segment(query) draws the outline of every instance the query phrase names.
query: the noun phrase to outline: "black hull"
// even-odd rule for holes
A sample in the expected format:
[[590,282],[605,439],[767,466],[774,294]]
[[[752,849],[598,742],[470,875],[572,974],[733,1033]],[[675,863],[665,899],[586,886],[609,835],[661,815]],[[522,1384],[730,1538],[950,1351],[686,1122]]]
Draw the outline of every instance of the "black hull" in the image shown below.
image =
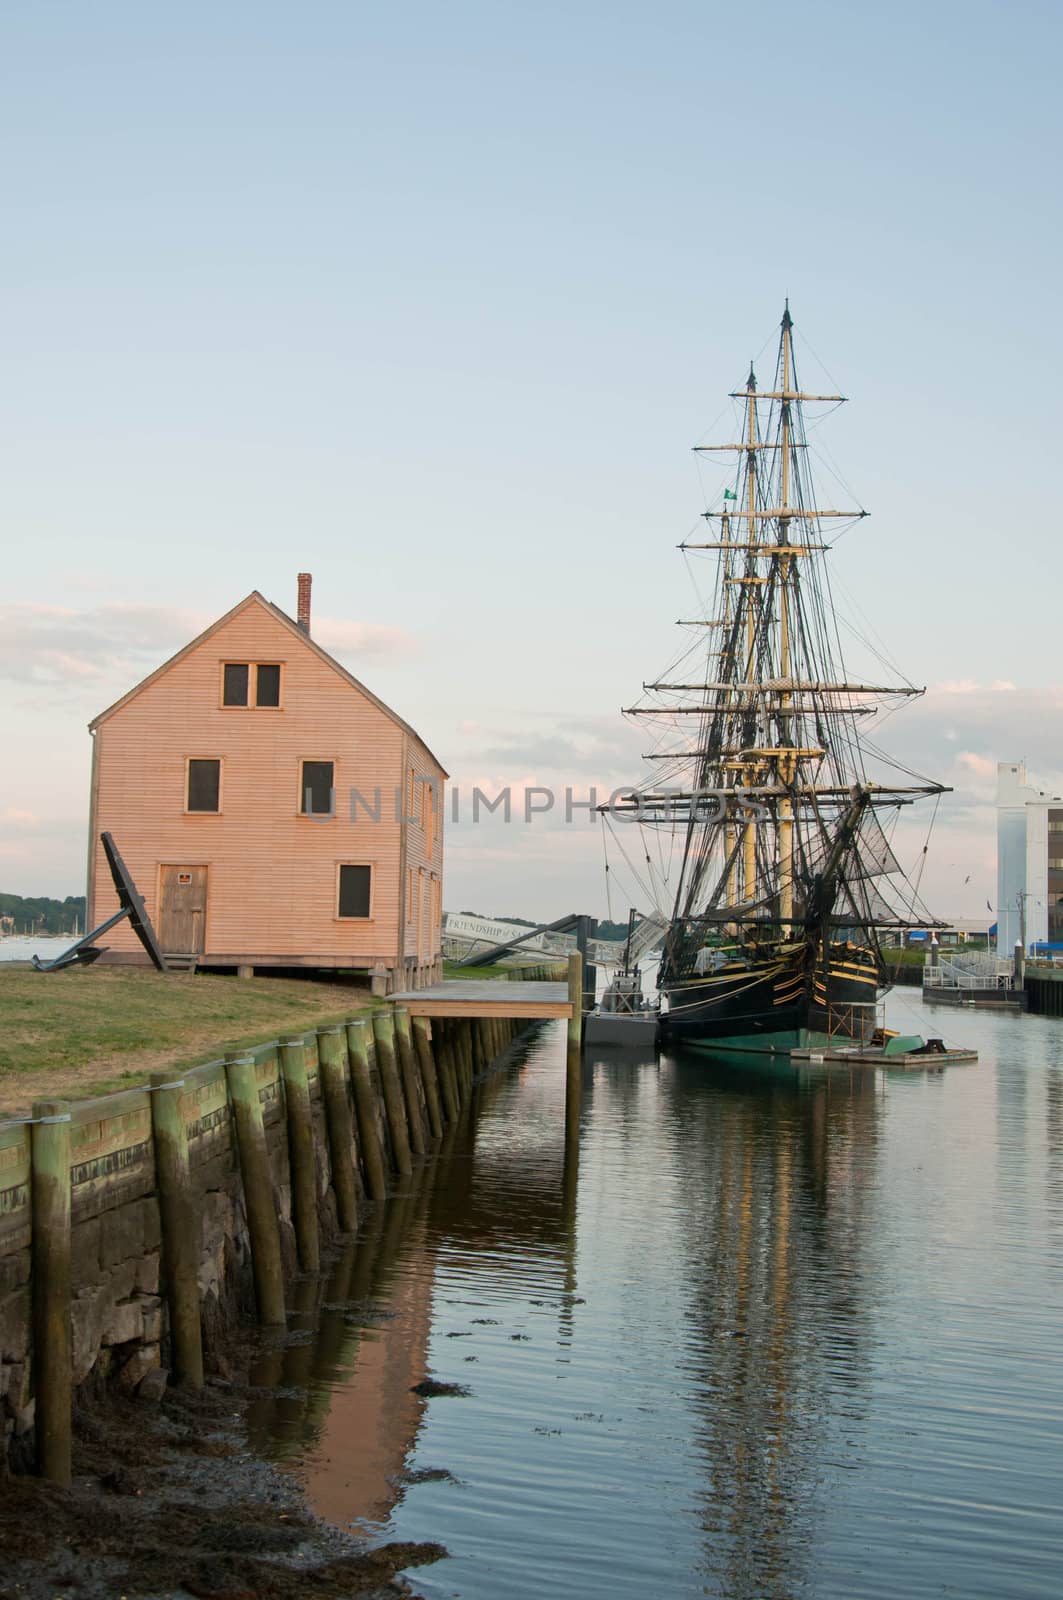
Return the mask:
[[755,965],[661,984],[668,1006],[661,1019],[662,1036],[676,1043],[733,1050],[784,1051],[830,1040],[864,1042],[870,1039],[877,1025],[878,974],[871,951],[845,949],[809,969],[805,958],[765,960]]

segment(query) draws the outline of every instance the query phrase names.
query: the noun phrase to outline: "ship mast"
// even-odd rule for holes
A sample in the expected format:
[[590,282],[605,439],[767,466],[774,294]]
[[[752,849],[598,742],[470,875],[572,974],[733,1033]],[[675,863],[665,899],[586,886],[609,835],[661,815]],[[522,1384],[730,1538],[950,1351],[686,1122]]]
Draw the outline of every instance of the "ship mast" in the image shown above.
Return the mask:
[[[854,682],[844,670],[823,562],[829,550],[822,524],[863,518],[866,511],[818,508],[808,478],[803,402],[843,403],[845,396],[802,391],[794,359],[792,319],[787,301],[782,318],[774,385],[760,391],[752,364],[744,387],[731,396],[742,405],[742,423],[736,443],[698,446],[698,451],[734,451],[739,457],[732,488],[724,490],[722,509],[704,512],[707,523],[719,522],[720,538],[683,542],[681,550],[717,554],[717,610],[695,621],[708,635],[703,681],[644,683],[650,701],[627,711],[681,729],[687,717],[697,717],[695,742],[650,752],[649,760],[669,762],[676,776],[689,773],[685,787],[649,781],[631,794],[628,809],[675,832],[677,820],[685,821],[672,921],[752,927],[784,940],[802,937],[827,864],[847,879],[835,922],[900,927],[912,912],[890,907],[869,881],[897,871],[875,811],[942,792],[941,784],[869,781],[856,725],[888,697],[922,694],[913,684]],[[859,827],[851,835],[847,823],[857,793],[862,796]],[[722,803],[713,818],[704,804],[706,793]],[[873,860],[857,861],[868,839]],[[843,833],[848,841],[840,856],[834,845]]]
[[[747,382],[747,480],[746,503],[750,511],[756,506],[756,422],[756,381],[752,363]],[[751,684],[755,674],[755,657],[754,650],[756,627],[754,586],[747,586],[746,601],[746,640],[745,663],[743,675],[750,687],[747,701],[750,717],[755,713],[755,692]],[[755,857],[756,839],[752,816],[748,816],[744,826],[743,849],[743,893],[746,900],[752,897],[755,880]],[[757,774],[756,765],[745,761],[739,770],[747,787],[755,785]],[[748,539],[751,544],[756,536],[756,524],[749,522]]]
[[[789,542],[790,415],[791,319],[787,300],[782,322],[783,398],[781,402],[781,464],[779,542],[779,576],[780,676],[785,686],[790,674],[789,608],[790,557],[785,548]],[[780,920],[787,925],[793,920],[793,806],[787,795],[779,803],[778,848],[778,876]],[[793,698],[785,687],[780,698],[779,728],[781,745],[788,743],[790,727],[789,709]],[[787,755],[780,758],[779,773],[783,784],[791,784],[796,780],[798,758]]]

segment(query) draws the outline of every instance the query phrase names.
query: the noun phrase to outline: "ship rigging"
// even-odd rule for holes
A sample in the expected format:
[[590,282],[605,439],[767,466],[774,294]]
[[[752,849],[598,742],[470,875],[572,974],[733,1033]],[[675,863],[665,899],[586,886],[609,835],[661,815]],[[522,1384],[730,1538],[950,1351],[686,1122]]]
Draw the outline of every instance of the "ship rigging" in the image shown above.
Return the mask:
[[659,973],[664,1031],[693,1044],[726,1049],[786,1050],[837,1037],[865,1040],[875,1033],[877,993],[885,978],[880,931],[935,925],[891,849],[887,829],[900,808],[944,792],[943,786],[897,767],[861,732],[866,719],[924,691],[890,671],[867,683],[848,675],[827,567],[834,524],[864,520],[865,510],[820,507],[810,471],[805,407],[813,402],[841,405],[844,395],[803,391],[795,369],[793,323],[787,303],[772,386],[760,391],[752,364],[744,387],[731,394],[741,409],[741,439],[696,447],[701,454],[733,453],[736,469],[718,504],[703,513],[707,534],[678,548],[715,564],[709,612],[680,624],[693,632],[673,675],[643,684],[643,699],[624,712],[657,730],[650,777],[609,808],[667,837],[672,854],[672,900],[657,907],[669,922]]

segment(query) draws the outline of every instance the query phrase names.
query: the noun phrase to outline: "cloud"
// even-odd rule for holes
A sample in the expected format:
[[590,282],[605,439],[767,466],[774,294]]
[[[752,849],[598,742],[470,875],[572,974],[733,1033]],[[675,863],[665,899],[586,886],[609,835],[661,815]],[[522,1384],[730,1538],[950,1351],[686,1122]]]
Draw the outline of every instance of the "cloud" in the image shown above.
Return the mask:
[[[0,605],[0,678],[32,690],[93,690],[99,700],[115,689],[128,688],[148,674],[210,625],[214,617],[189,608],[113,603],[83,609],[35,603]],[[401,628],[323,617],[314,622],[314,637],[327,651],[348,656],[355,671],[364,661],[390,659],[413,652],[416,643]]]
[[[604,914],[605,889],[599,828],[587,825],[582,812],[565,825],[563,790],[569,784],[581,800],[592,782],[603,800],[612,787],[642,774],[641,750],[648,748],[643,731],[601,719],[560,716],[523,717],[524,726],[483,728],[483,744],[454,766],[462,792],[461,823],[455,828],[447,817],[448,863],[445,896],[448,907],[463,905],[550,917],[574,906]],[[952,792],[902,808],[896,818],[895,844],[905,870],[920,881],[920,896],[937,915],[977,919],[995,899],[996,847],[995,779],[998,760],[1025,758],[1032,781],[1050,793],[1061,792],[1059,729],[1063,726],[1063,687],[1016,688],[1003,680],[969,681],[936,686],[897,712],[867,720],[870,736],[897,765],[868,754],[868,774],[873,780],[911,784],[909,770],[947,785]],[[510,783],[513,794],[512,826],[485,815],[472,827],[469,801],[474,780],[489,794]],[[526,785],[552,786],[558,796],[553,810],[523,825],[523,790]],[[630,891],[632,904],[647,900],[624,861],[610,849],[612,894]],[[629,833],[621,839],[638,866],[640,857]]]
[[158,664],[207,626],[210,618],[189,609],[115,603],[83,610],[50,605],[26,603],[0,606],[0,678],[28,685],[94,684],[116,678],[137,678]]
[[644,736],[641,731],[614,719],[558,718],[545,729],[508,733],[470,754],[468,760],[499,767],[509,772],[534,770],[555,775],[562,784],[588,778],[597,782],[613,776],[620,782],[636,782],[642,770],[641,750]]
[[960,814],[993,802],[997,762],[1019,758],[1026,761],[1032,782],[1052,793],[1059,792],[1061,780],[1059,731],[1063,723],[1063,688],[1054,686],[1024,689],[974,684],[965,689],[939,685],[894,717],[883,719],[883,731],[874,740],[902,765],[950,786],[955,792],[942,798],[941,816]]
[[59,897],[84,892],[86,821],[84,815],[64,814],[51,817],[13,807],[0,808],[0,887],[6,892],[28,895],[49,894]]
[[1008,693],[1017,691],[1017,686],[1009,680],[995,680],[985,686],[972,679],[945,681],[929,686],[928,695],[973,695],[989,693]]
[[553,771],[570,770],[585,766],[589,753],[571,740],[559,735],[530,735],[523,738],[485,747],[478,752],[480,760],[505,765],[536,766]]
[[23,831],[37,829],[40,825],[40,819],[36,813],[8,806],[0,810],[0,831]]
[[356,673],[359,662],[389,660],[416,654],[419,642],[409,633],[398,627],[327,617],[314,617],[312,631],[314,640],[333,655],[353,657],[352,668]]
[[961,751],[956,758],[957,765],[966,768],[978,777],[986,779],[995,778],[997,763],[988,757],[969,751]]

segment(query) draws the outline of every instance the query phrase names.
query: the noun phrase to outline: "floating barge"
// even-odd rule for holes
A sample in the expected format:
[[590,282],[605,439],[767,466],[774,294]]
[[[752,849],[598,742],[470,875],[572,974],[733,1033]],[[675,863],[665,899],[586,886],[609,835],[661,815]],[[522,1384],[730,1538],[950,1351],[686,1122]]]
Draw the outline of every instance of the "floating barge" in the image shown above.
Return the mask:
[[858,1043],[791,1050],[791,1060],[804,1062],[910,1068],[915,1069],[938,1069],[947,1065],[978,1061],[977,1051],[959,1048],[947,1048],[939,1038],[925,1041],[919,1036],[898,1035],[890,1036],[883,1044]]

